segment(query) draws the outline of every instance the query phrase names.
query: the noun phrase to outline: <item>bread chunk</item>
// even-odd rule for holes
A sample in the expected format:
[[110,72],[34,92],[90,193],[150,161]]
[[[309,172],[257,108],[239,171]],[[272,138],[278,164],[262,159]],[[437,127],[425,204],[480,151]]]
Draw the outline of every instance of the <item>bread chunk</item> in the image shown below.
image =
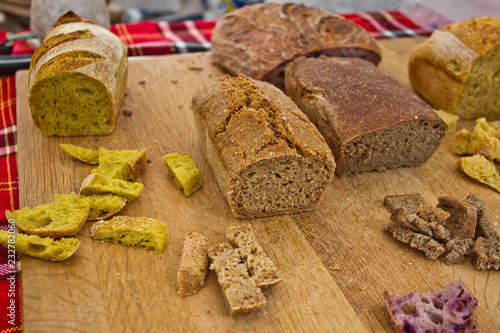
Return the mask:
[[188,197],[203,186],[199,169],[195,165],[189,153],[185,152],[180,154],[176,153],[170,154],[163,157],[164,164],[168,170],[169,174],[177,188],[183,190],[185,195]]
[[90,199],[90,208],[87,220],[96,220],[105,219],[119,212],[127,203],[127,199],[113,194],[98,194],[86,196]]
[[61,261],[70,257],[77,249],[81,242],[74,238],[62,238],[57,240],[47,237],[42,237],[35,235],[27,235],[18,233],[12,234],[4,230],[0,230],[0,242],[5,248],[9,249],[9,245],[15,247],[16,252],[25,255],[40,259],[54,261]]
[[337,165],[336,172],[339,177],[366,171],[380,171],[393,168],[419,166],[426,162],[442,142],[447,128],[445,122],[409,88],[368,62],[360,59],[329,57],[309,58],[301,57],[289,65],[285,71],[285,82],[286,92],[317,127],[332,150]]
[[94,223],[90,229],[90,238],[130,246],[140,246],[148,249],[152,249],[158,253],[162,253],[169,242],[169,235],[167,226],[163,223],[157,220],[151,218],[141,217],[116,216],[106,221],[102,220]]
[[105,194],[110,193],[126,198],[130,202],[137,198],[144,187],[144,185],[140,183],[131,183],[123,180],[117,179],[110,179],[103,176],[98,173],[93,173],[85,178],[80,188],[80,195],[86,196],[96,194]]
[[479,331],[475,310],[478,303],[476,298],[470,290],[459,278],[448,283],[445,289],[440,291],[436,294],[431,291],[424,293],[417,292],[399,297],[395,294],[391,295],[384,291],[385,304],[391,321],[397,333],[412,332],[458,332],[471,333]]
[[500,175],[494,163],[482,155],[477,154],[472,156],[461,157],[457,162],[458,169],[473,179],[491,187],[492,188],[500,192]]
[[492,239],[486,239],[482,237],[478,237],[475,243],[472,258],[472,262],[475,268],[478,269],[487,270],[491,269],[500,270],[500,241]]
[[17,227],[22,231],[31,235],[37,235],[41,237],[50,237],[55,238],[73,235],[77,234],[87,219],[90,207],[90,199],[72,193],[65,195],[59,195],[50,203],[40,205],[31,209],[27,207],[11,212],[7,210],[6,215],[8,219],[14,219]]
[[467,202],[475,206],[477,213],[477,220],[475,233],[474,238],[482,237],[486,239],[496,240],[500,240],[500,233],[493,227],[492,222],[488,219],[487,214],[487,209],[485,204],[483,200],[478,197],[471,191],[467,197]]
[[409,213],[415,213],[421,205],[425,205],[425,201],[422,195],[417,193],[417,194],[388,195],[385,196],[384,201],[384,205],[391,214],[395,209],[399,208],[403,208]]
[[118,162],[116,163],[109,163],[99,164],[99,166],[91,171],[91,173],[98,173],[102,176],[109,179],[116,179],[123,180],[127,181],[132,180],[133,176],[130,168],[128,164],[123,162]]
[[184,241],[181,262],[177,276],[178,276],[179,294],[182,296],[187,296],[195,294],[204,284],[206,276],[208,272],[209,263],[208,252],[209,240],[204,236],[197,233],[189,232]]
[[250,275],[256,282],[258,287],[267,287],[279,283],[281,279],[278,274],[277,268],[261,247],[259,243],[252,227],[250,224],[243,224],[235,226],[231,226],[226,229],[226,238],[236,247],[238,252],[248,268]]
[[[435,218],[437,214],[428,214],[428,216],[419,216],[419,210],[415,213],[409,213],[403,208],[397,208],[391,215],[390,220],[401,226],[403,226],[414,232],[420,233],[431,237],[440,242],[447,242],[451,239],[449,230],[442,225],[449,215],[448,213],[440,215],[439,219]],[[430,210],[428,207],[426,210]],[[420,215],[424,215],[421,212]]]
[[444,226],[450,231],[453,237],[474,237],[477,220],[477,214],[475,206],[462,199],[447,196],[445,197],[439,197],[437,207],[449,213],[450,215],[444,222]]
[[59,146],[66,152],[73,157],[78,159],[82,161],[83,162],[90,164],[98,164],[99,162],[99,152],[96,150],[89,149],[82,147],[70,144],[60,144]]
[[92,22],[82,19],[72,12],[68,12],[52,25],[39,49],[35,53],[30,64],[28,101],[34,125],[39,131],[48,136],[57,135],[61,136],[82,135],[107,135],[113,130],[117,111],[123,99],[127,78],[127,48],[115,34]]
[[473,248],[474,248],[475,242],[473,238],[467,237],[458,236],[446,243],[446,250],[449,252],[444,256],[443,261],[447,264],[459,264],[463,262],[468,254],[472,252]]
[[458,155],[470,155],[479,154],[484,156],[490,160],[500,161],[500,122],[496,122],[488,123],[485,118],[480,118],[475,120],[477,121],[472,134],[468,130],[463,129],[455,134],[453,149],[453,152]]
[[361,27],[337,15],[331,14],[323,10],[292,3],[282,4],[270,3],[242,7],[225,15],[218,20],[211,37],[213,59],[214,63],[232,75],[244,74],[255,79],[270,82],[284,91],[283,72],[287,64],[300,56],[316,56],[320,55],[363,58],[375,64],[379,63],[381,59],[381,52],[374,38]]
[[430,259],[435,259],[445,252],[445,245],[434,239],[430,236],[419,233],[412,230],[396,222],[392,221],[385,224],[385,229],[389,231],[396,239],[404,243],[409,244],[410,247],[415,248],[424,252],[426,256]]
[[196,92],[193,98],[193,109],[200,142],[206,158],[210,165],[220,188],[228,203],[235,217],[244,219],[294,213],[312,210],[321,201],[324,191],[332,180],[335,164],[332,154],[322,136],[295,104],[279,90],[266,82],[261,82],[242,75],[236,77],[225,76]]
[[458,22],[433,32],[429,38],[412,51],[409,62],[409,79],[414,88],[427,99],[434,108],[441,109],[457,114],[462,118],[492,117],[500,115],[500,109],[498,105],[500,101],[500,82],[494,74],[500,70],[500,17],[477,17]]
[[103,148],[99,148],[99,166],[96,170],[96,172],[99,172],[102,166],[109,168],[108,164],[119,164],[124,163],[129,167],[131,176],[129,179],[120,178],[126,180],[130,179],[135,180],[141,174],[145,167],[147,162],[147,154],[146,150],[110,150]]
[[242,262],[238,253],[227,243],[222,243],[208,248],[208,255],[212,262],[209,269],[216,271],[218,282],[221,287],[229,307],[230,315],[236,315],[242,313],[251,312],[266,305],[266,301],[261,289],[257,285],[254,279],[249,276],[246,265]]

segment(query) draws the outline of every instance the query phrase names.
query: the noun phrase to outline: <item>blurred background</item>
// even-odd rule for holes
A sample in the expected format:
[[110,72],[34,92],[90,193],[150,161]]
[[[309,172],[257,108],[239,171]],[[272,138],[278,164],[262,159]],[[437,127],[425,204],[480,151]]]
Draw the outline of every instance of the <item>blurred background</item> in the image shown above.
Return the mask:
[[[66,3],[88,9],[93,4],[100,2],[105,4],[106,12],[99,10],[99,14],[106,14],[111,24],[125,22],[130,23],[145,20],[155,20],[176,21],[190,19],[216,19],[225,13],[245,4],[270,1],[264,0],[84,0],[0,0],[0,29],[9,32],[14,33],[28,29],[33,18],[33,7],[45,10],[37,14],[36,19],[43,20],[45,15],[47,20],[52,19],[46,14],[55,11]],[[425,28],[432,29],[457,21],[474,16],[500,16],[500,0],[311,0],[305,1],[275,0],[272,2],[293,2],[304,3],[309,6],[321,8],[331,12],[348,13],[363,11],[399,10]],[[53,14],[59,16],[59,13]]]

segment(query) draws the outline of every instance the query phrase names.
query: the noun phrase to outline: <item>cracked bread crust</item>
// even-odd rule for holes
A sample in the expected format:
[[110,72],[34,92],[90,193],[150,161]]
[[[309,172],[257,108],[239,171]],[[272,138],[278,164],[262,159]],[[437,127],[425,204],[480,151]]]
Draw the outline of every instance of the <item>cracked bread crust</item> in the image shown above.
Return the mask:
[[238,218],[250,218],[286,214],[311,210],[322,198],[323,192],[332,180],[335,164],[331,151],[322,136],[295,104],[277,88],[268,83],[251,79],[243,75],[232,77],[226,75],[217,82],[200,89],[193,97],[193,110],[202,148],[223,193],[230,206],[234,216]]
[[383,72],[369,62],[359,59],[320,56],[316,58],[301,57],[286,67],[285,74],[286,92],[317,127],[331,148],[337,164],[336,173],[340,176],[367,171],[380,171],[391,168],[420,166],[427,161],[443,140],[447,126],[437,114],[409,88]]
[[356,57],[366,59],[377,65],[381,59],[381,51],[374,38],[361,27],[337,15],[332,14],[320,9],[312,8],[296,4],[280,4],[268,3],[256,5],[247,6],[227,14],[219,19],[211,37],[214,62],[229,73],[235,75],[244,74],[255,79],[267,81],[284,90],[283,72],[287,64],[300,56],[316,56],[322,54],[330,56]]

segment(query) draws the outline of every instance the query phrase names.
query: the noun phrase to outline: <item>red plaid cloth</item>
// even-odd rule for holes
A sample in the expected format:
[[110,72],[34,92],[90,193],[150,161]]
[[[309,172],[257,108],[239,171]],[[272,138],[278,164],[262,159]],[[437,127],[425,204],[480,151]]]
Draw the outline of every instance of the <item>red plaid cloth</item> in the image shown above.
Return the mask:
[[[117,35],[128,47],[128,56],[160,55],[202,51],[210,50],[210,37],[216,21],[184,21],[182,22],[143,22],[136,24],[119,24],[111,27],[111,31]],[[16,105],[15,82],[14,77],[8,77],[0,80],[0,229],[8,230],[9,225],[5,215],[5,210],[12,210],[19,209],[18,175],[16,149]],[[19,257],[12,257],[8,250],[0,245],[0,332],[19,332],[23,330],[22,321],[22,306]],[[382,12],[347,14],[342,14],[343,17],[360,25],[376,38],[390,38],[429,35],[430,31],[423,29],[414,23],[401,13],[396,11],[380,11]],[[12,53],[16,55],[34,52],[26,42],[16,42]],[[5,32],[0,31],[0,41],[6,38]]]

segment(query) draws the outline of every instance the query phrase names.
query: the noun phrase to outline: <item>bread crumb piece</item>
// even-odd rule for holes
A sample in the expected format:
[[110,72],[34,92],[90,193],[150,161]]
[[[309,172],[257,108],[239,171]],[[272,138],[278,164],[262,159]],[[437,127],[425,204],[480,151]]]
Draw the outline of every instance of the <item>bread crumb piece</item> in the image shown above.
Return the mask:
[[129,110],[123,110],[123,115],[128,117],[132,116],[132,112]]
[[360,286],[359,289],[360,291],[365,292],[365,291],[367,287],[365,286]]
[[144,86],[146,83],[146,81],[144,80],[142,80],[138,82],[140,85]]

